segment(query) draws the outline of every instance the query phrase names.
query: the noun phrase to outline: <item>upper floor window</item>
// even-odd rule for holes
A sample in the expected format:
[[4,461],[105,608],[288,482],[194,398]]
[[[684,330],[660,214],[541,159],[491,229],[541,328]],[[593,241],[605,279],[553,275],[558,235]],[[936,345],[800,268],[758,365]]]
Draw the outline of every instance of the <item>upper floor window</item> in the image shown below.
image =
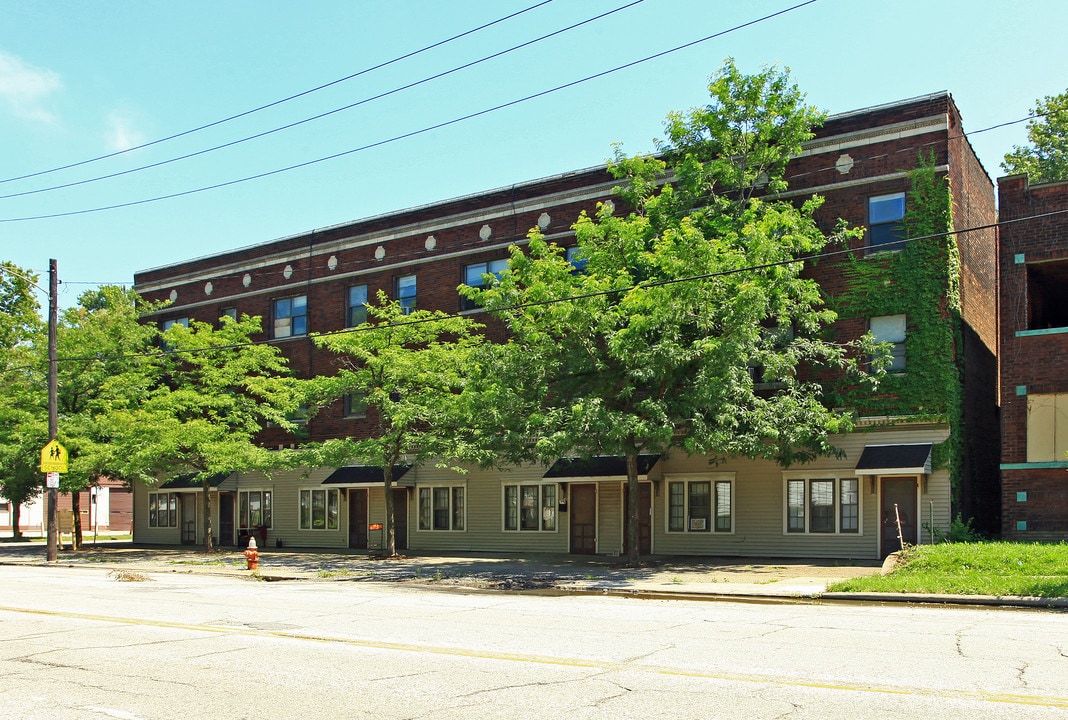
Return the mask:
[[238,318],[238,312],[236,307],[229,307],[227,308],[223,308],[220,313],[220,321],[222,321],[222,318],[229,318],[236,321]]
[[1068,394],[1033,394],[1027,396],[1027,435],[1026,462],[1064,462],[1068,451]]
[[587,260],[582,253],[582,249],[576,246],[567,248],[566,257],[568,261],[573,267],[575,273],[583,273],[587,264]]
[[367,322],[367,312],[368,292],[367,285],[358,285],[349,287],[347,297],[347,306],[346,321],[348,327],[354,327]]
[[297,296],[273,301],[273,338],[283,338],[307,334],[307,301],[306,296]]
[[1038,330],[1068,327],[1068,260],[1034,263],[1026,265],[1027,281],[1027,302],[1028,330]]
[[890,354],[890,363],[885,369],[894,372],[903,372],[906,368],[906,351],[905,347],[906,331],[906,315],[895,315],[874,317],[870,319],[870,330],[876,342],[893,343]]
[[[482,288],[487,287],[488,283],[484,280],[486,275],[492,275],[498,278],[508,267],[508,259],[501,259],[491,261],[466,265],[464,272],[464,284],[471,287]],[[466,310],[475,309],[479,307],[474,301],[467,298],[461,298],[461,309]]]
[[366,417],[367,403],[367,399],[365,393],[361,392],[355,392],[345,395],[343,412],[345,418],[361,418]]
[[165,320],[161,323],[161,328],[164,332],[174,325],[179,325],[188,328],[190,324],[190,319],[187,317],[179,317],[181,318],[176,318]]
[[905,193],[901,192],[892,194],[870,197],[868,203],[869,248],[873,250],[900,250],[904,248],[903,240],[907,237],[904,226],[905,206]]
[[396,278],[395,285],[395,294],[400,306],[403,315],[408,315],[415,311],[416,307],[417,288],[416,275],[409,275]]

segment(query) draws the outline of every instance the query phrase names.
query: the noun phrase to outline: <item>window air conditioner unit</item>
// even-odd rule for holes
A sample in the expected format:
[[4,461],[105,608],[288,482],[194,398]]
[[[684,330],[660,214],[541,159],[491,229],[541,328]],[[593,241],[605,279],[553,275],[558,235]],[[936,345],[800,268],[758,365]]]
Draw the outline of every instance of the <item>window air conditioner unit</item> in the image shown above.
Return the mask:
[[690,530],[700,530],[702,531],[706,529],[706,518],[690,518]]

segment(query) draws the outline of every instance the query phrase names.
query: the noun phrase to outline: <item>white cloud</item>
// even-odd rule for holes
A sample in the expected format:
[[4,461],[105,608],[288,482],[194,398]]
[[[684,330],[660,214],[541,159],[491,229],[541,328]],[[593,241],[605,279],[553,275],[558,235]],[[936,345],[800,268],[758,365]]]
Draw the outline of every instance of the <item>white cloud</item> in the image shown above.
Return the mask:
[[106,118],[107,132],[106,136],[109,149],[116,151],[123,151],[142,144],[146,141],[144,134],[136,129],[134,119],[128,114],[121,111],[112,111]]
[[51,70],[33,67],[14,55],[0,51],[0,101],[7,105],[11,112],[18,117],[38,122],[53,123],[57,120],[56,115],[47,108],[46,102],[51,95],[62,88],[62,82],[59,75]]

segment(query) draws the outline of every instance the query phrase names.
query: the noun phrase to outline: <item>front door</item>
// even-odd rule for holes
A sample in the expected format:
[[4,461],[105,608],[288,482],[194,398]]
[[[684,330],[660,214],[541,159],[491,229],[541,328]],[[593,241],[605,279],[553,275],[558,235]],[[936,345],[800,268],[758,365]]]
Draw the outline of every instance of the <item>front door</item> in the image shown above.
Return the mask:
[[367,518],[368,510],[367,506],[368,491],[364,489],[349,489],[349,548],[368,549],[368,535]]
[[[647,483],[639,483],[638,541],[639,555],[651,555],[651,522],[652,518],[651,507],[651,485]],[[629,554],[629,536],[627,530],[627,520],[630,516],[629,505],[629,498],[625,482],[623,487],[624,493],[623,538],[624,554]]]
[[397,551],[408,549],[408,492],[406,488],[393,488],[394,498],[395,543]]
[[916,514],[917,502],[917,481],[915,477],[899,478],[885,478],[881,478],[881,556],[885,557],[890,554],[901,549],[898,526],[900,521],[900,537],[905,543],[914,545],[918,543],[918,531]]
[[234,529],[234,493],[224,492],[219,494],[218,498],[219,508],[219,526],[218,530],[219,544],[223,546],[232,546],[235,544]]
[[192,545],[196,544],[197,522],[196,506],[199,495],[194,493],[180,493],[181,503],[181,543],[184,545]]
[[570,552],[574,554],[596,554],[596,484],[571,484],[570,489],[571,496],[570,503]]

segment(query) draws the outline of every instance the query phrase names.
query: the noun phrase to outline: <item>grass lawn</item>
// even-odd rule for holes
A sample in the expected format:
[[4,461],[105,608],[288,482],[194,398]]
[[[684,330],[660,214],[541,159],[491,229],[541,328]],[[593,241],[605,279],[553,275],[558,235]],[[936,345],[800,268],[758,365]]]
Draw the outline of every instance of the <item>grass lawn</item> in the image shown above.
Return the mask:
[[1032,544],[989,542],[973,543],[950,543],[917,546],[906,551],[904,562],[888,575],[857,578],[834,584],[827,590],[837,592],[892,592],[1005,596],[1068,597],[1068,544]]

